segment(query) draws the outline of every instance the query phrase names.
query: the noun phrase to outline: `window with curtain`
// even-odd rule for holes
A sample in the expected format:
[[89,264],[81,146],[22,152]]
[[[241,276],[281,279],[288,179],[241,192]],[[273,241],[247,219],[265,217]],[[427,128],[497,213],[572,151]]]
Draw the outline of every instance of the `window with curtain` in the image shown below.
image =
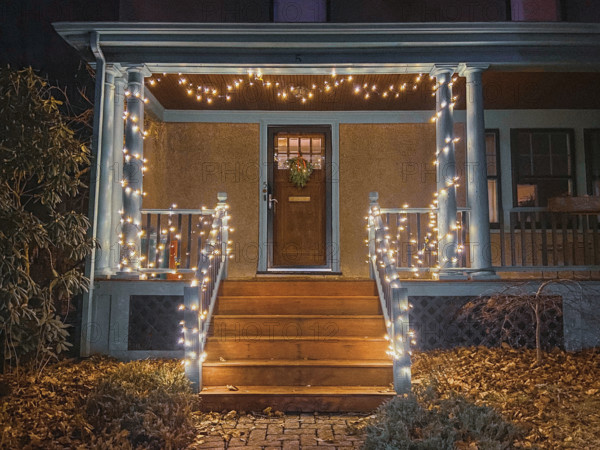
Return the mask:
[[573,134],[572,130],[562,130],[558,129],[546,130],[513,129],[511,133],[512,165],[513,171],[513,191],[514,205],[520,207],[547,207],[549,198],[563,196],[574,195],[575,185]]

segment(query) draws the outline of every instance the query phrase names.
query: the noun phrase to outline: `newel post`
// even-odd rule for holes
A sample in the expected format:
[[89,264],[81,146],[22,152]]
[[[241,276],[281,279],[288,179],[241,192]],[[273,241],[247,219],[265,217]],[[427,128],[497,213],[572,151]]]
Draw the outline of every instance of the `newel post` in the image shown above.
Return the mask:
[[369,208],[368,225],[368,242],[369,250],[368,255],[369,259],[370,277],[375,280],[374,268],[373,267],[372,259],[376,254],[376,226],[375,218],[372,211],[379,209],[378,198],[378,192],[374,191],[369,193],[369,198],[370,204]]
[[398,282],[394,281],[391,286],[392,316],[390,319],[392,323],[392,333],[390,337],[393,341],[394,354],[393,357],[393,380],[394,388],[397,394],[408,394],[411,390],[411,361],[410,348],[412,337],[409,328],[409,313],[408,292],[406,288],[400,288]]
[[202,357],[200,344],[201,332],[200,290],[199,286],[186,286],[184,289],[184,326],[183,330],[184,334],[185,368],[185,373],[191,383],[194,392],[200,392],[202,388]]

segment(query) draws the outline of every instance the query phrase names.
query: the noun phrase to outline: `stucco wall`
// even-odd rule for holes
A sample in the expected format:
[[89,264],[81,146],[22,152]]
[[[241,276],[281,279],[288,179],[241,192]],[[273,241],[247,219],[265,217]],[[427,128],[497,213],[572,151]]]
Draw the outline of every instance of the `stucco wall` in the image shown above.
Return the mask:
[[148,171],[144,178],[144,189],[148,194],[144,201],[144,208],[168,208],[174,203],[180,208],[199,208],[203,205],[209,208],[214,207],[217,201],[217,192],[224,191],[228,193],[232,216],[231,225],[235,230],[231,237],[235,241],[234,258],[230,262],[229,274],[232,278],[253,276],[256,272],[258,231],[259,124],[191,123],[168,123],[159,125],[157,131],[145,143],[145,156],[148,161]]
[[[180,208],[214,207],[217,191],[227,191],[231,207],[235,258],[230,261],[230,278],[254,277],[256,273],[258,240],[259,124],[193,123],[161,123],[146,141],[145,152],[149,169],[144,179],[145,190],[148,194],[144,201],[145,208],[167,208],[175,202]],[[435,189],[435,167],[432,163],[435,155],[435,124],[340,124],[340,251],[342,274],[348,277],[368,277],[365,242],[366,234],[364,217],[368,209],[368,192],[376,191],[380,192],[380,204],[384,207],[398,207],[406,203],[413,207],[426,207],[431,203]],[[457,162],[464,160],[464,141],[457,144]],[[464,204],[464,185],[459,190],[459,204]],[[457,136],[463,135],[463,124],[456,124]]]

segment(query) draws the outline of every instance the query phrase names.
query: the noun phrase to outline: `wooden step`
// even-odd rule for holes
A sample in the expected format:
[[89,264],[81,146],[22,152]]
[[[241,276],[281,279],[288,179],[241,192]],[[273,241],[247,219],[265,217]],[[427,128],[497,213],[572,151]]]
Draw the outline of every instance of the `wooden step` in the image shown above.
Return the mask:
[[396,393],[388,386],[310,386],[248,386],[238,385],[238,391],[232,391],[223,386],[213,386],[205,387],[201,393],[202,400],[200,406],[202,411],[235,411],[259,412],[268,407],[272,407],[273,411],[292,412],[372,412],[382,403],[394,397]]
[[208,357],[207,361],[219,361],[221,357],[226,360],[257,359],[303,359],[316,360],[323,359],[327,360],[338,359],[342,360],[350,358],[355,359],[385,359],[388,342],[382,338],[346,337],[335,337],[331,338],[323,337],[318,339],[301,337],[282,338],[273,336],[245,340],[209,338],[206,347]]
[[239,385],[237,384],[280,386],[333,386],[337,385],[356,386],[376,386],[387,385],[392,382],[392,362],[388,360],[320,360],[316,361],[304,360],[233,360],[222,362],[204,362],[203,367],[203,386],[210,386]]
[[287,296],[291,295],[306,296],[335,296],[339,295],[364,296],[373,296],[377,295],[375,283],[371,280],[347,281],[315,280],[296,281],[282,280],[272,280],[232,281],[226,280],[221,285],[219,295],[224,296]]
[[356,315],[374,315],[381,314],[380,302],[378,296],[309,296],[292,295],[288,296],[219,296],[214,314],[290,314],[333,314]]
[[383,317],[379,315],[355,315],[351,316],[341,315],[214,315],[208,335],[222,339],[249,339],[274,336],[289,337],[309,337],[313,338],[351,336],[373,337],[382,338],[386,332]]

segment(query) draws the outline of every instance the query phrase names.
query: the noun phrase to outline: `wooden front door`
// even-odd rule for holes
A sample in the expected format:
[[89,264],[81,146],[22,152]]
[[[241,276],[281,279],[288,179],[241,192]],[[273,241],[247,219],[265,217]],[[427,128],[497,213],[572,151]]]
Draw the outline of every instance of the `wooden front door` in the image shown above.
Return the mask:
[[[268,205],[271,221],[272,253],[271,268],[299,268],[322,267],[327,265],[327,228],[328,218],[327,209],[328,179],[325,161],[329,142],[329,131],[321,128],[291,129],[282,129],[278,127],[269,133],[272,166],[271,187],[271,200]],[[313,171],[305,187],[297,187],[290,180],[290,171],[288,162],[299,155],[312,164]]]

